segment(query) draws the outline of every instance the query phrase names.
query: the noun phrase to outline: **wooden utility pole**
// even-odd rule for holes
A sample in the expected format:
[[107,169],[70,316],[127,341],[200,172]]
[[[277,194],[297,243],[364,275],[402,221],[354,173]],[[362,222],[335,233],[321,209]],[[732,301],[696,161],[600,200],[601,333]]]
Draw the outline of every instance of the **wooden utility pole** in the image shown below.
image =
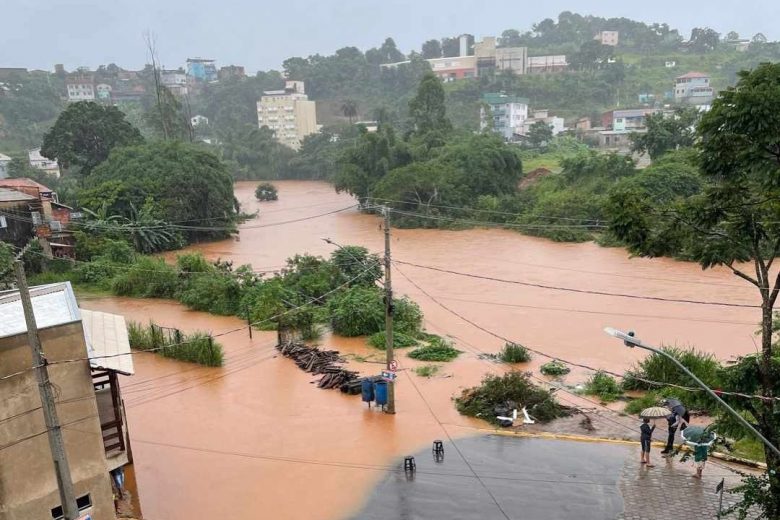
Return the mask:
[[21,302],[27,327],[28,339],[32,354],[33,363],[38,381],[39,390],[46,427],[65,520],[75,520],[79,517],[71,474],[63,440],[61,428],[56,410],[54,397],[48,373],[47,362],[43,353],[23,265],[21,261],[17,260],[14,265]]
[[[386,356],[387,370],[394,374],[393,325],[393,318],[394,310],[391,277],[391,266],[390,213],[387,207],[383,207],[385,250],[384,256],[385,270],[384,276],[385,294],[385,310]],[[387,382],[387,401],[386,412],[390,414],[395,414],[394,380]]]

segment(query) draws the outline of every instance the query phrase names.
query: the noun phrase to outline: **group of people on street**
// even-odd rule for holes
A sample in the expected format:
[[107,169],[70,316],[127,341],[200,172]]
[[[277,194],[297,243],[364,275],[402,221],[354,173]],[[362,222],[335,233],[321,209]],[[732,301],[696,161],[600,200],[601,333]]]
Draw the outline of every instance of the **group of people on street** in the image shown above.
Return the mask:
[[[690,420],[690,413],[687,409],[680,401],[673,399],[665,399],[662,404],[669,409],[670,413],[666,416],[668,433],[666,446],[660,453],[667,456],[673,453],[676,434],[678,430],[683,431],[688,427]],[[650,455],[652,438],[656,425],[650,423],[650,418],[643,418],[640,428],[641,458],[641,463],[649,468],[654,467],[650,460]],[[708,455],[709,447],[705,445],[696,445],[694,449],[694,460],[696,467],[696,471],[695,478],[701,478]]]

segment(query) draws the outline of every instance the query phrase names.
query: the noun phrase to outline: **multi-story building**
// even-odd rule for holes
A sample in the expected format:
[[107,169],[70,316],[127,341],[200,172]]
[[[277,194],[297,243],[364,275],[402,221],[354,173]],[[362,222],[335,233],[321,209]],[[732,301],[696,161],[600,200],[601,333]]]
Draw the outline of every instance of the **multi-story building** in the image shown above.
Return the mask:
[[177,96],[186,96],[188,93],[188,89],[187,74],[181,70],[163,70],[160,74],[160,81],[171,93]]
[[94,76],[91,74],[76,73],[66,78],[66,84],[68,99],[69,102],[88,101],[95,100],[96,96],[95,87]]
[[480,110],[480,130],[490,129],[502,135],[506,141],[514,141],[524,134],[524,124],[528,117],[528,99],[509,95],[502,93],[488,93],[483,95],[482,101],[483,105]]
[[675,78],[674,98],[676,102],[697,105],[709,105],[714,98],[714,90],[711,85],[710,77],[706,74],[698,72],[690,72]]
[[614,47],[618,46],[619,40],[619,31],[601,31],[593,38],[604,45],[612,46]]
[[57,161],[49,159],[41,155],[41,149],[39,148],[28,151],[28,158],[30,166],[38,169],[48,174],[56,177],[60,177],[60,170]]
[[[134,372],[124,317],[80,309],[69,282],[29,288],[51,384],[57,389],[56,409],[67,455],[80,518],[115,519],[111,477],[122,472],[130,457],[129,441],[117,374],[130,375]],[[17,291],[0,292],[0,395],[7,396],[0,404],[2,418],[12,418],[0,424],[0,444],[3,448],[3,462],[0,467],[0,520],[64,518],[43,415],[35,371],[31,369],[30,347],[21,301]]]
[[530,74],[537,73],[552,73],[565,71],[568,68],[567,55],[548,55],[546,56],[529,56],[527,63],[526,72]]
[[305,136],[316,133],[318,129],[316,121],[316,103],[309,100],[305,93],[304,83],[300,81],[287,81],[283,90],[271,91],[265,91],[257,105],[258,127],[265,126],[274,131],[277,140],[283,144],[297,150],[300,146]]
[[111,95],[112,91],[112,85],[105,83],[98,83],[95,88],[96,94],[96,99],[101,102],[107,104],[111,103],[112,97]]
[[191,77],[197,80],[207,82],[218,81],[218,72],[216,67],[215,60],[211,59],[197,58],[189,58],[187,61],[187,76]]
[[477,61],[476,65],[479,74],[489,73],[495,71],[510,71],[516,74],[526,74],[526,70],[528,55],[526,47],[497,47],[495,37],[491,36],[483,38],[480,42],[476,42],[474,46],[474,55]]

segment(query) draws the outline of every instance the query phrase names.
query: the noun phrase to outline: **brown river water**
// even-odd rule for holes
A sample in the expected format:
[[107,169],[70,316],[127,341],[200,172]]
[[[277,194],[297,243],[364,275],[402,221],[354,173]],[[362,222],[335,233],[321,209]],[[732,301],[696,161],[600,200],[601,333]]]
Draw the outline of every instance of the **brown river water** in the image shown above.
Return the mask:
[[[419,291],[402,273],[443,304],[480,327],[554,356],[599,368],[623,371],[642,355],[602,333],[605,326],[634,330],[646,342],[694,346],[723,358],[755,351],[754,335],[760,315],[758,309],[684,303],[560,291],[460,276],[400,264],[393,277],[396,294],[410,296],[424,308],[427,330],[452,337],[464,354],[444,366],[440,376],[425,380],[409,372],[417,363],[401,352],[395,417],[366,408],[358,397],[317,389],[291,361],[274,355],[275,333],[255,331],[251,341],[245,329],[218,337],[225,349],[225,366],[217,369],[200,367],[145,354],[135,356],[136,376],[122,379],[138,484],[145,519],[154,520],[205,518],[337,519],[352,516],[399,456],[419,450],[434,439],[472,435],[486,423],[459,416],[450,398],[491,372],[505,369],[477,358],[479,352],[496,352],[504,343],[448,311]],[[563,244],[496,229],[452,230],[392,230],[392,255],[397,260],[485,276],[579,290],[629,294],[655,298],[756,304],[756,291],[723,269],[703,271],[696,265],[665,259],[631,259],[624,250],[586,244]],[[350,206],[354,200],[321,182],[278,182],[279,201],[257,204],[253,194],[255,183],[237,183],[235,192],[245,211],[259,210],[261,215],[241,226],[240,238],[192,247],[212,259],[229,259],[263,271],[277,269],[294,253],[329,255],[333,248],[323,238],[380,252],[384,243],[379,218],[352,210],[302,220]],[[188,330],[210,330],[216,335],[242,326],[242,320],[190,311],[175,302],[121,298],[84,299],[82,306]],[[378,363],[350,361],[351,366],[366,374],[378,373],[384,353],[375,352],[360,339],[324,337],[319,343],[347,354],[358,354]],[[584,380],[589,373],[579,368],[566,379],[570,384]],[[547,360],[537,355],[528,366],[532,370]]]

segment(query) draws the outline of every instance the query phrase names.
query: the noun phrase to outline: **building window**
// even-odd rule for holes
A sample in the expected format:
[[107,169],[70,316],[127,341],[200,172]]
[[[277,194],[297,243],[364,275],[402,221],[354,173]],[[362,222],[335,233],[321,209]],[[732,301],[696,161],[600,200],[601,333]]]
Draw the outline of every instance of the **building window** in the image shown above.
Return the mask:
[[[76,504],[79,512],[82,512],[92,507],[91,499],[89,494],[76,498]],[[50,510],[53,519],[56,520],[64,519],[64,512],[62,506],[58,506]]]
[[0,216],[0,228],[7,228],[7,224],[6,217],[1,215]]

